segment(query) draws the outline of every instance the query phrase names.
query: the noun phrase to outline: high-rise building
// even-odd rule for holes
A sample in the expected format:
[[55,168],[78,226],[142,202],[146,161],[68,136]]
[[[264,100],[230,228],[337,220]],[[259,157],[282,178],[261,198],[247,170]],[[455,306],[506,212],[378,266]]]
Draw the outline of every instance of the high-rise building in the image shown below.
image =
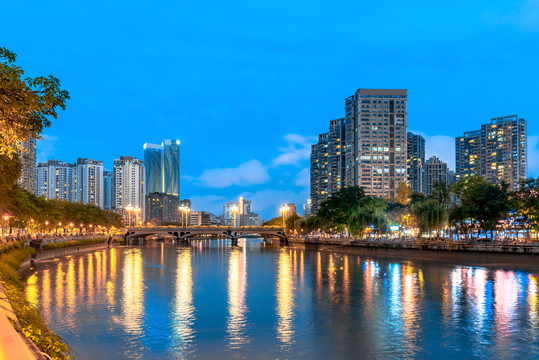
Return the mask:
[[[251,201],[247,200],[241,196],[238,202],[234,201],[226,202],[223,206],[223,226],[254,226],[258,224],[259,216],[251,211]],[[236,221],[234,224],[234,217]],[[234,212],[236,215],[234,216]]]
[[463,137],[457,137],[455,142],[456,156],[456,172],[457,180],[474,175],[481,175],[481,131],[472,131],[470,132],[465,132]]
[[146,190],[148,194],[155,192],[179,196],[180,194],[180,141],[167,139],[160,145],[152,144],[148,143],[144,144],[144,160],[146,168],[146,177],[147,181]]
[[437,156],[433,156],[425,162],[425,195],[431,195],[433,188],[434,184],[439,183],[445,183],[450,185],[450,182],[448,166],[446,162],[442,162]]
[[75,177],[75,166],[72,164],[52,159],[54,160],[49,160],[45,163],[39,163],[37,167],[37,181],[36,196],[43,196],[47,199],[56,199],[75,202],[73,181]]
[[303,216],[306,217],[312,214],[311,209],[311,199],[307,199],[305,204],[303,204]]
[[146,221],[151,221],[157,218],[161,223],[180,224],[180,220],[179,201],[178,196],[165,194],[156,192],[146,195]]
[[92,204],[104,209],[104,195],[103,172],[103,162],[98,160],[79,158],[75,164],[75,169],[73,185],[73,201],[88,204]]
[[18,184],[23,188],[29,192],[35,194],[36,192],[36,140],[32,138],[27,141],[21,144],[21,149],[16,151],[18,155],[22,166],[21,170],[21,174],[18,180]]
[[424,169],[425,159],[425,140],[422,136],[408,132],[407,135],[407,167],[408,185],[413,192],[422,193],[425,191],[424,185],[425,181],[425,173]]
[[121,214],[127,219],[132,217],[130,208],[138,208],[140,211],[139,215],[141,220],[145,218],[145,173],[142,161],[130,156],[122,156],[114,161],[113,180],[113,198],[112,202],[113,208],[117,213]]
[[312,145],[310,171],[311,196],[314,213],[318,210],[319,205],[324,201],[332,194],[338,191],[344,186],[345,170],[345,151],[345,127],[344,119],[336,119],[330,121],[330,131],[324,134],[320,134],[318,144]]
[[159,145],[146,143],[143,147],[144,149],[144,162],[146,174],[146,194],[155,193],[163,193],[162,160],[162,145]]
[[189,220],[190,226],[208,226],[212,225],[212,214],[208,212],[204,211],[194,211],[189,214]]
[[481,131],[465,132],[464,136],[456,139],[456,167],[457,179],[472,175],[481,175],[486,181],[498,184],[504,181],[509,184],[511,190],[518,188],[520,180],[527,178],[527,124],[525,119],[519,119],[517,115],[503,117],[491,119],[490,123],[481,125]]
[[399,184],[407,181],[407,89],[358,89],[355,94],[345,99],[345,118],[334,120],[330,123],[330,132],[320,135],[318,144],[311,146],[311,190],[312,210],[313,214],[318,210],[320,203],[343,187],[359,186],[364,188],[366,194],[391,199],[395,198]]
[[108,209],[108,210],[112,209],[112,191],[113,177],[113,173],[110,171],[104,171],[103,174],[103,183],[104,191],[103,189],[104,197],[104,209]]
[[407,89],[358,89],[354,95],[345,100],[346,119],[346,186],[359,186],[364,188],[365,194],[394,200],[399,184],[407,181],[406,159],[407,155]]

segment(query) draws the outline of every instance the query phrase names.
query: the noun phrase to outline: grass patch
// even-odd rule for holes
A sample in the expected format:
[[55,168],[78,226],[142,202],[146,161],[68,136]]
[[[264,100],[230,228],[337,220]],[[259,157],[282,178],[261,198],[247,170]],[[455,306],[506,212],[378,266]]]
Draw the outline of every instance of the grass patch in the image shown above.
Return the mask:
[[96,238],[92,239],[72,240],[62,242],[52,243],[48,243],[42,246],[43,250],[58,249],[76,246],[88,245],[101,243],[105,243],[107,240],[107,238]]
[[24,284],[20,276],[17,271],[27,257],[35,253],[35,249],[28,247],[22,247],[24,244],[18,244],[19,248],[12,247],[10,251],[3,253],[0,257],[0,279],[4,287],[5,292],[21,325],[21,332],[28,338],[35,343],[40,350],[55,359],[73,359],[72,355],[68,355],[69,348],[56,333],[48,329],[41,316],[39,309],[28,301],[25,294]]

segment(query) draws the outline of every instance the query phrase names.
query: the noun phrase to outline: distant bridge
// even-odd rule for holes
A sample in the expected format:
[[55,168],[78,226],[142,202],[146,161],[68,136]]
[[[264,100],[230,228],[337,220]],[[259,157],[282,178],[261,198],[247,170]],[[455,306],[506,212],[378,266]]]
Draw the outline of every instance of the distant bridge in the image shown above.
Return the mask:
[[178,242],[183,241],[188,241],[196,237],[205,236],[211,236],[219,238],[227,238],[231,239],[233,244],[237,244],[237,239],[243,237],[257,235],[263,237],[275,237],[286,242],[288,241],[286,234],[283,228],[273,227],[220,227],[216,226],[200,227],[172,227],[165,226],[161,227],[136,227],[128,228],[124,238],[125,242],[132,242],[135,240],[141,240],[153,235],[162,235],[174,237]]

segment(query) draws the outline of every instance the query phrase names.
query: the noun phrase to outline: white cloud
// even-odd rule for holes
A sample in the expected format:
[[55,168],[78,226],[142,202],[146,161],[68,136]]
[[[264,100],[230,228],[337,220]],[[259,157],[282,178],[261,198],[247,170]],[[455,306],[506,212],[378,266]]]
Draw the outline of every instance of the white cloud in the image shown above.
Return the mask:
[[302,214],[302,206],[309,197],[309,192],[308,188],[306,188],[298,193],[290,190],[275,190],[269,189],[251,193],[247,192],[240,195],[252,202],[252,211],[261,214],[264,218],[268,220],[279,215],[279,209],[282,203],[296,203],[296,208],[298,213]]
[[288,142],[287,147],[280,147],[279,150],[281,153],[278,157],[273,159],[273,166],[287,165],[291,165],[300,166],[300,162],[310,158],[311,146],[316,140],[316,138],[311,136],[304,136],[297,134],[288,134],[283,137]]
[[297,186],[305,187],[309,187],[310,185],[310,170],[309,168],[305,168],[299,172],[296,176],[294,183]]
[[51,136],[47,135],[42,135],[42,140],[37,140],[36,151],[36,162],[45,162],[53,158],[54,158],[56,150],[54,145],[57,140],[58,142],[58,137]]
[[246,186],[267,183],[270,179],[267,167],[257,160],[254,159],[241,164],[234,168],[221,168],[205,170],[198,179],[198,184],[201,186],[213,188],[223,188],[235,185]]
[[528,149],[527,147],[528,153],[528,177],[535,177],[539,176],[539,135],[528,136]]

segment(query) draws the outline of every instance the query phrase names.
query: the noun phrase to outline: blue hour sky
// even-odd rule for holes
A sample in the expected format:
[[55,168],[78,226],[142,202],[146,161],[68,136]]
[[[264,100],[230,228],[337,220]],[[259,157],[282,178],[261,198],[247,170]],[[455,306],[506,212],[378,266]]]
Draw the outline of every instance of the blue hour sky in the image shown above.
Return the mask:
[[102,160],[109,170],[114,159],[122,155],[142,158],[144,142],[160,143],[165,138],[181,139],[182,198],[192,198],[194,209],[222,213],[222,203],[242,195],[253,201],[253,208],[265,218],[275,217],[282,202],[303,203],[309,195],[309,150],[319,133],[328,131],[329,120],[344,116],[344,99],[358,88],[408,88],[408,129],[422,134],[427,138],[427,155],[438,155],[454,169],[454,137],[478,128],[492,117],[516,114],[528,120],[529,175],[539,176],[539,110],[537,105],[539,69],[539,0],[504,1],[492,0],[438,2],[434,1],[246,1],[69,1],[10,1],[2,5],[1,45],[19,54],[18,63],[30,76],[55,74],[72,96],[67,108],[44,134],[46,139],[38,143],[38,161],[53,158],[73,162],[78,156]]

